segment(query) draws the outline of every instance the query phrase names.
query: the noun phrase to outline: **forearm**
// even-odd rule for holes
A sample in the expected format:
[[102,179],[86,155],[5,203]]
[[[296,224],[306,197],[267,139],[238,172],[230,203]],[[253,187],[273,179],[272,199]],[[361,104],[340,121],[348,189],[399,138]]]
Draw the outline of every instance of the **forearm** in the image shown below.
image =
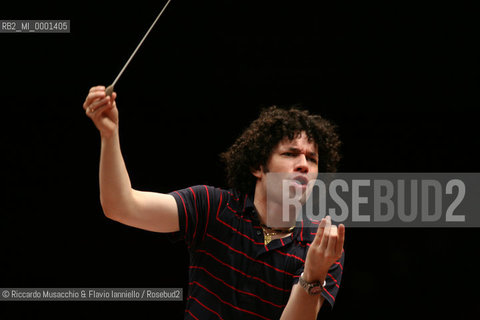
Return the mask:
[[314,320],[317,316],[323,302],[324,298],[320,295],[310,295],[298,284],[293,286],[290,298],[281,316],[281,320]]
[[102,207],[106,216],[116,220],[120,217],[126,215],[133,210],[134,202],[132,192],[131,184],[124,160],[121,151],[118,130],[109,137],[102,136],[99,172],[100,196]]
[[[331,224],[331,218],[328,216],[320,221],[315,237],[308,250],[303,273],[298,281],[305,281],[306,285],[312,293],[318,292],[318,283],[324,283],[329,270],[333,263],[342,257],[345,234],[345,226],[341,223],[338,228]],[[325,299],[320,294],[314,295],[309,294],[299,284],[295,284],[292,289],[289,299],[281,318],[282,320],[301,319],[316,319],[318,313]],[[317,290],[310,290],[317,286]]]

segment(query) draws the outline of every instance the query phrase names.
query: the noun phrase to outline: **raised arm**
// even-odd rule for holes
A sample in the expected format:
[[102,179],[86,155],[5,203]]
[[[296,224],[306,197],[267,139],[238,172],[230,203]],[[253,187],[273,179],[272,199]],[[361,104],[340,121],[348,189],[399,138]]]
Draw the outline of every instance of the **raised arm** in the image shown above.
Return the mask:
[[100,200],[105,215],[109,218],[130,226],[157,232],[172,232],[179,231],[178,212],[175,200],[171,195],[149,192],[139,191],[132,188],[130,180],[121,151],[119,137],[119,120],[118,111],[115,100],[117,96],[115,92],[111,96],[106,96],[104,86],[97,86],[90,89],[83,106],[87,116],[93,121],[100,133],[101,141],[101,149],[99,175],[100,191]]

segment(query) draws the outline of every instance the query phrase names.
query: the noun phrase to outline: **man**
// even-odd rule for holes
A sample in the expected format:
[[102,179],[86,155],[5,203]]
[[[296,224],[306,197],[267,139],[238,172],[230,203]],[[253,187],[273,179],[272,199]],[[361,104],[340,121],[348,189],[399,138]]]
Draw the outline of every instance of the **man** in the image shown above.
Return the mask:
[[139,191],[132,188],[120,148],[118,128],[118,110],[115,103],[116,93],[106,97],[104,86],[92,87],[83,106],[88,117],[92,119],[101,136],[100,183],[100,199],[105,216],[124,224],[151,231],[167,233],[186,242],[190,255],[189,286],[185,319],[315,319],[325,300],[332,306],[339,288],[343,268],[345,227],[332,225],[329,217],[322,219],[315,229],[309,229],[306,221],[297,226],[278,228],[269,224],[267,191],[269,187],[267,176],[270,172],[296,175],[297,187],[303,190],[311,176],[321,171],[334,171],[339,158],[338,149],[340,143],[332,125],[322,118],[297,109],[285,110],[272,107],[261,114],[222,157],[226,164],[228,181],[234,189],[226,190],[205,186],[195,186],[167,194]]

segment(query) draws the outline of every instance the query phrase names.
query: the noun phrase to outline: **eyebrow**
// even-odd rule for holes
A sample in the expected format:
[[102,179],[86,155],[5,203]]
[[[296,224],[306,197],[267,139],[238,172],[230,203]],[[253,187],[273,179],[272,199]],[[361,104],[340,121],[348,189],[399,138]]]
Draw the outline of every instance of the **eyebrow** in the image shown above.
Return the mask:
[[[288,151],[290,151],[298,153],[303,153],[301,149],[294,147],[290,147],[289,146]],[[317,153],[313,152],[308,152],[306,153],[310,156],[316,157],[317,155]]]

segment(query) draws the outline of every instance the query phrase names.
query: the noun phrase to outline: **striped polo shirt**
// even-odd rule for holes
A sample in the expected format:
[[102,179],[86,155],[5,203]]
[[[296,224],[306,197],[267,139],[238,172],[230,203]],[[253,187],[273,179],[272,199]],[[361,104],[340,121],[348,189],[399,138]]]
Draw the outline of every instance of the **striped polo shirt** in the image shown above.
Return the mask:
[[[180,231],[172,234],[174,240],[184,240],[188,248],[190,256],[189,279],[185,319],[279,319],[288,301],[292,287],[297,282],[303,270],[307,252],[316,232],[316,228],[307,228],[305,221],[295,229],[291,236],[274,240],[265,246],[262,228],[259,224],[252,197],[239,193],[234,190],[226,190],[203,185],[188,188],[170,193],[175,199],[178,207]],[[330,268],[322,294],[328,304],[333,307],[339,287],[343,269],[344,253],[341,258]]]

